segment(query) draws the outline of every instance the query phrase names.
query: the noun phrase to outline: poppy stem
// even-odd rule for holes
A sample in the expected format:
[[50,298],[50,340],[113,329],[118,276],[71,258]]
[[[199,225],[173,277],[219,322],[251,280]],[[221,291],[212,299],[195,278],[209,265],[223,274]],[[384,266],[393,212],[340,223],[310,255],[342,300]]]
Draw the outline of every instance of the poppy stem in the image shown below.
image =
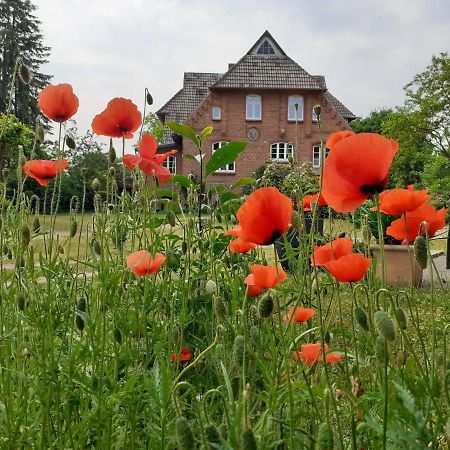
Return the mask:
[[380,248],[381,267],[382,271],[382,287],[386,289],[386,268],[385,264],[384,245],[384,235],[381,218],[380,204],[379,199],[379,194],[375,192],[375,197],[374,195],[376,205],[377,219],[378,233],[378,237]]

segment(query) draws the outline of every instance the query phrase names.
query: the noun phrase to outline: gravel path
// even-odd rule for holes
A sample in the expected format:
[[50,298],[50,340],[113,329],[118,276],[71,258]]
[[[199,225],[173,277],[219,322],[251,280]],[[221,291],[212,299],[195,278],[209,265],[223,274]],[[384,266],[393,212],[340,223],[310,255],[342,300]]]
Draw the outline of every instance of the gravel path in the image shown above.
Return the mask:
[[[440,287],[439,282],[436,275],[436,270],[440,277],[445,287],[450,288],[450,269],[446,269],[446,258],[445,254],[442,254],[433,258],[434,265],[437,266],[435,270],[433,267],[433,280],[436,287]],[[431,276],[430,271],[430,265],[428,265],[427,269],[424,270],[423,275],[423,288],[430,288],[430,280]]]

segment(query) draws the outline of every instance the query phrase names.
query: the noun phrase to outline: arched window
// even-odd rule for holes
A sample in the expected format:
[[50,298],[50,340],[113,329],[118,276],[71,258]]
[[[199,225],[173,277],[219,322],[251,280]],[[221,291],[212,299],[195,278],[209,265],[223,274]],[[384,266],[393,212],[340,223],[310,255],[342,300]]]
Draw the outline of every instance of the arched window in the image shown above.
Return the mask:
[[268,41],[266,38],[259,47],[257,51],[257,54],[260,55],[275,55],[275,52],[272,46]]
[[262,105],[262,101],[261,96],[257,95],[247,95],[246,100],[246,120],[261,120]]
[[[235,173],[235,162],[231,163],[230,163],[223,167],[215,171],[215,173]],[[229,143],[226,141],[221,141],[217,142],[212,143],[212,153],[213,153],[220,148]]]
[[299,122],[304,120],[304,101],[303,97],[299,96],[289,96],[288,101],[288,121],[299,121]]
[[293,153],[293,144],[289,143],[278,142],[271,145],[271,157],[272,161],[276,162],[287,163],[290,155],[291,157]]
[[[320,168],[321,164],[321,150],[320,145],[315,145],[313,146],[312,159],[312,167],[315,168]],[[328,155],[330,149],[326,149],[325,152],[325,159]]]
[[173,175],[177,174],[176,173],[176,157],[173,155],[169,155],[167,159],[163,161],[161,165],[164,167],[168,168],[170,173]]

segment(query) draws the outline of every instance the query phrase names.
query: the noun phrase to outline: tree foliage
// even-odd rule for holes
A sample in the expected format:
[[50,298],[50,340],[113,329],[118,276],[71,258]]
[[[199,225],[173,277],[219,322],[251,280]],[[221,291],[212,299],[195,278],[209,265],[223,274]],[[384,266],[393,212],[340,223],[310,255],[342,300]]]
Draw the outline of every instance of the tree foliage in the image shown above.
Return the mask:
[[162,143],[163,139],[164,130],[164,126],[155,113],[150,112],[144,117],[143,124],[143,132],[154,136],[158,143]]
[[372,111],[367,117],[363,118],[358,118],[354,120],[350,123],[352,130],[356,133],[375,133],[382,134],[382,127],[383,123],[387,120],[392,113],[392,109],[381,109],[376,111]]
[[30,0],[0,0],[0,112],[5,113],[7,109],[10,96],[10,90],[17,59],[21,58],[24,64],[31,69],[32,77],[30,84],[26,84],[17,79],[12,92],[12,111],[20,122],[32,126],[39,113],[37,105],[37,94],[49,81],[50,77],[40,72],[41,65],[47,62],[50,48],[43,44],[43,37],[40,31],[40,22],[35,15],[36,6],[32,4]]

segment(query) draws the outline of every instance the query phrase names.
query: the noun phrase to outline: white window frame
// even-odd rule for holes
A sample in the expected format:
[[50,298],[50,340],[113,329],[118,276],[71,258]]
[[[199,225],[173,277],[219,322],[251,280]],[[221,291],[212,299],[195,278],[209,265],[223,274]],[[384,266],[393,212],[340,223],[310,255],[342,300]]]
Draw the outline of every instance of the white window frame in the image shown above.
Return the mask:
[[162,162],[161,166],[164,167],[168,168],[170,173],[173,175],[177,174],[176,173],[176,156],[174,155],[170,155]]
[[289,163],[289,156],[293,156],[293,144],[285,142],[277,142],[270,145],[270,157],[273,162],[284,163]]
[[260,45],[257,50],[256,54],[259,55],[274,55],[276,54],[274,49],[271,43],[266,39],[264,39],[264,40]]
[[213,106],[212,109],[212,120],[221,120],[221,107],[219,106]]
[[246,96],[246,121],[260,121],[262,118],[262,97],[259,95],[252,94]]
[[[312,155],[312,167],[315,168],[320,168],[321,166],[321,154],[322,156],[321,148],[319,144],[313,146]],[[329,153],[329,149],[325,149],[325,160]]]
[[[234,174],[236,171],[236,164],[237,163],[233,162],[228,164],[224,167],[218,169],[213,173],[222,174]],[[217,150],[223,146],[229,143],[228,141],[217,141],[212,144],[212,155]]]
[[315,113],[315,106],[313,106],[312,111],[312,121],[313,123],[317,123],[318,122],[318,118],[316,114]]
[[[297,121],[300,122],[304,121],[304,99],[302,96],[294,95],[293,95],[288,97],[288,121],[293,122]],[[296,111],[295,104],[298,104],[297,113],[297,118],[296,115]]]

